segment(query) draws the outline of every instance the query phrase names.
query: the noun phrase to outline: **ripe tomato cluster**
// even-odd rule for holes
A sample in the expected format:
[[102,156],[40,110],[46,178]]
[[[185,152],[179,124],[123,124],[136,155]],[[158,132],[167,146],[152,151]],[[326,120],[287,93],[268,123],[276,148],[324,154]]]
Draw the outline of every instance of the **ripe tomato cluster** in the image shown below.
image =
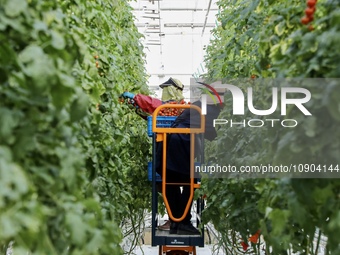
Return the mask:
[[[301,17],[301,22],[303,25],[307,25],[308,24],[312,21],[314,20],[314,14],[316,10],[316,6],[317,0],[307,0],[307,8],[305,10],[305,15],[302,19]],[[310,31],[314,29],[312,25],[311,25],[308,27]]]
[[118,102],[119,100],[120,105],[121,104],[125,103],[125,99],[123,97],[119,97]]
[[96,64],[96,68],[100,68],[99,61],[98,62],[99,57],[100,56],[96,55],[93,57],[96,59],[95,64]]
[[100,64],[100,60],[98,55],[94,55],[94,59],[97,61],[95,61],[95,65],[98,70],[99,75],[102,76],[104,75],[103,69],[101,65]]
[[128,105],[130,109],[133,109],[137,108],[137,105],[134,99],[127,98],[121,97],[120,96],[118,100],[120,104],[124,104]]
[[[255,234],[248,238],[248,241],[249,241],[254,244],[257,244],[260,236],[261,231],[259,229]],[[243,241],[243,239],[240,244],[241,244],[244,251],[247,251],[248,247],[249,247],[248,242]]]
[[[184,109],[176,108],[164,108],[159,111],[158,116],[178,116],[182,113]],[[179,101],[181,102],[171,101],[173,102],[168,102],[168,104],[181,104],[186,105],[186,104],[190,105],[190,102],[188,102],[188,103],[183,100]]]

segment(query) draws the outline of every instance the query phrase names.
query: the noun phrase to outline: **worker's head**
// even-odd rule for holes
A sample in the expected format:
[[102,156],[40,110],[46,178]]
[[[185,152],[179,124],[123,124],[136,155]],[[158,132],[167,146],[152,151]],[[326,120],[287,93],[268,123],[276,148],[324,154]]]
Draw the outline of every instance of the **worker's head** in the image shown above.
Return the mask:
[[162,88],[162,96],[161,100],[164,101],[180,101],[185,98],[184,97],[182,92],[184,87],[182,83],[177,79],[172,78],[168,78],[170,79],[158,86],[161,88]]

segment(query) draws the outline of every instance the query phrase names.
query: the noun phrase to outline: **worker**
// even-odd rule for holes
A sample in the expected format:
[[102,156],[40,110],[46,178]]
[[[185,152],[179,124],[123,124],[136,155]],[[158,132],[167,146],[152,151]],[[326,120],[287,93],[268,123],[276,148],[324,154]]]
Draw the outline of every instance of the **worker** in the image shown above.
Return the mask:
[[[136,113],[140,115],[145,120],[148,115],[153,113],[156,108],[162,104],[174,101],[179,102],[184,100],[183,92],[184,86],[181,81],[175,78],[170,77],[168,80],[159,85],[162,90],[161,100],[145,95],[141,94],[136,94],[129,92],[124,92],[120,97],[127,98],[133,100],[136,107],[137,108]],[[158,226],[158,229],[165,231],[170,231],[170,220],[165,220],[163,225]],[[162,189],[158,186],[159,190]]]
[[[167,138],[167,151],[166,178],[168,183],[190,183],[190,153],[194,153],[200,151],[199,144],[198,142],[194,152],[190,152],[190,134],[175,134],[169,134]],[[185,208],[189,200],[190,194],[190,185],[183,185],[181,190],[181,185],[167,185],[166,190],[166,194],[171,211],[175,218],[181,218],[184,213]],[[201,120],[201,115],[195,110],[189,108],[184,110],[175,120],[171,127],[176,128],[196,128],[200,126]],[[201,233],[192,224],[190,210],[181,222],[177,222],[171,221],[170,228],[170,234],[191,235],[198,235]],[[217,118],[220,112],[222,104],[216,104],[212,103],[207,105],[207,111],[204,138],[212,141],[216,136],[216,131],[213,125],[213,120]],[[164,103],[162,101],[148,96],[136,95],[126,91],[122,96],[135,100],[138,107],[145,111],[151,113],[159,106]],[[159,142],[156,150],[156,171],[162,176],[162,153],[163,147]],[[201,101],[197,101],[192,104],[201,107]]]
[[[180,134],[174,133],[167,136],[167,151],[166,178],[168,183],[190,183],[190,157],[191,153],[195,153],[196,157],[199,152],[201,144],[197,138],[195,142],[195,152],[190,151],[190,134]],[[182,190],[180,186],[176,185],[167,185],[166,190],[166,194],[170,208],[174,217],[177,218],[181,218],[190,197],[190,185],[183,185]],[[201,124],[200,114],[196,110],[190,109],[185,109],[182,114],[177,117],[171,127],[176,128],[198,128]],[[190,210],[181,222],[171,222],[170,229],[170,234],[196,235],[201,233],[191,224],[191,214]],[[221,109],[219,105],[207,104],[207,111],[204,138],[212,141],[216,136],[216,131],[213,126],[213,120],[217,118]],[[156,171],[161,175],[162,173],[162,146],[158,146],[157,153]],[[193,102],[193,105],[201,106],[201,101]]]

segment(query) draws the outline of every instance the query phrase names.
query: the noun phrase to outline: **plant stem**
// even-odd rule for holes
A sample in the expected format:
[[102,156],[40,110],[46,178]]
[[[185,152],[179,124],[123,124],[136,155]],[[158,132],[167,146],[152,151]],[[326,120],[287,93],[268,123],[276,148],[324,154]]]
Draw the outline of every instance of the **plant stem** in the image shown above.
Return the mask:
[[318,253],[319,246],[321,238],[321,230],[319,229],[318,233],[318,237],[315,251],[315,255],[319,254]]

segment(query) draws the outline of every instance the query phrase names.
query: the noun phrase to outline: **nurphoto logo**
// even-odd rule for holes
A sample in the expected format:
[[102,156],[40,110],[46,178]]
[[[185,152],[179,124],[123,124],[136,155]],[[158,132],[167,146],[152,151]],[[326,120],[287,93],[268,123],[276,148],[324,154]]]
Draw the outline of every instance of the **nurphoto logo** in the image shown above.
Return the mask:
[[[245,103],[247,103],[248,110],[253,114],[259,116],[268,116],[272,114],[277,110],[280,102],[280,116],[286,116],[288,105],[293,105],[300,110],[303,115],[308,116],[312,115],[304,105],[311,100],[311,93],[308,89],[297,87],[284,87],[280,88],[276,87],[271,88],[272,101],[269,109],[256,109],[254,105],[254,97],[253,88],[249,87],[247,89],[247,100],[245,100],[245,96],[242,90],[237,86],[229,84],[221,84],[220,88],[222,87],[231,94],[233,103],[232,108],[232,115],[239,116],[245,115]],[[261,119],[245,119],[241,121],[236,121],[225,119],[213,119],[213,126],[222,125],[230,125],[230,127],[238,125],[258,128],[263,126],[266,124],[274,127],[278,122],[283,127],[295,127],[299,123],[294,119],[286,119],[266,118],[265,120]],[[203,93],[201,97],[202,105],[202,114],[206,114],[207,104],[207,95]],[[295,98],[291,95],[299,95],[299,98]],[[218,97],[218,93],[214,95]]]

